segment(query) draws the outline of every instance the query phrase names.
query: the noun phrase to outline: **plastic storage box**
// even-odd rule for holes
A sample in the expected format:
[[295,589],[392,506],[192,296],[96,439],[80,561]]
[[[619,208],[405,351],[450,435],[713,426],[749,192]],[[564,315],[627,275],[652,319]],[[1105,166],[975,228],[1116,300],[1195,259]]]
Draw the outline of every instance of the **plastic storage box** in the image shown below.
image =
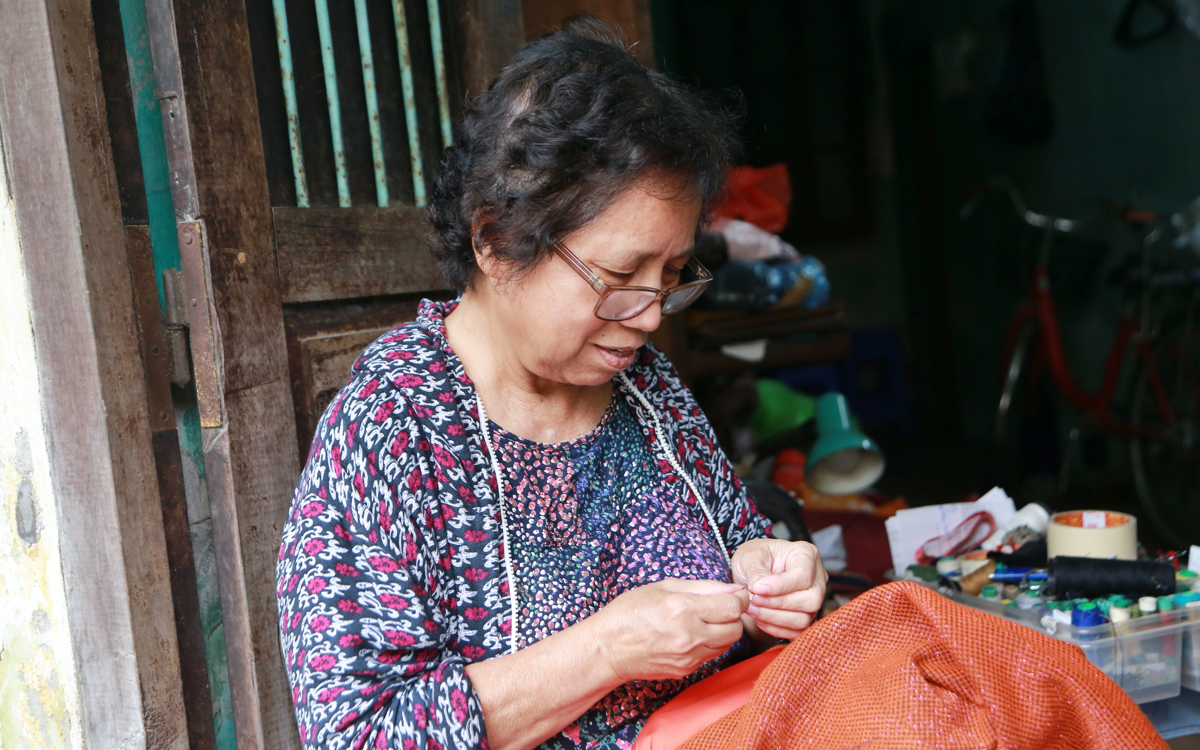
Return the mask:
[[1189,608],[1184,609],[1186,624],[1183,632],[1182,643],[1182,661],[1181,682],[1182,686],[1193,691],[1200,691],[1200,610]]
[[1193,609],[1179,609],[1134,619],[1122,623],[1080,627],[1055,622],[1037,609],[1024,610],[956,592],[942,591],[957,602],[1016,622],[1080,647],[1088,659],[1112,679],[1138,704],[1179,696],[1183,674],[1191,681],[1182,683],[1193,689],[1200,689],[1200,611]]

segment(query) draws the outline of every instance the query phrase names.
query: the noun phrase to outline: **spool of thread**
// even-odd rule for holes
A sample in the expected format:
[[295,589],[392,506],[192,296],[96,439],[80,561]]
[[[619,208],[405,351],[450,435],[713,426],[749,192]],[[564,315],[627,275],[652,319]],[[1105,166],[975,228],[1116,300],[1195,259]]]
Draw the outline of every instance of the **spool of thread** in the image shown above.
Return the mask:
[[963,592],[967,594],[976,596],[980,594],[984,586],[988,584],[990,575],[995,569],[996,565],[995,561],[987,560],[984,565],[978,568],[969,574],[964,574],[960,580],[960,584]]
[[1139,599],[1138,606],[1143,615],[1154,614],[1158,611],[1157,603],[1158,601],[1157,597],[1151,596],[1144,596]]
[[1009,600],[1016,600],[1020,593],[1020,589],[1018,585],[1014,584],[1005,584],[1002,590],[1002,598]]
[[1161,596],[1157,598],[1157,606],[1159,611],[1162,612],[1172,611],[1176,608],[1173,596]]
[[961,568],[958,558],[951,556],[946,556],[939,559],[936,566],[938,575],[957,575],[961,572]]
[[1046,538],[1049,558],[1064,556],[1128,560],[1137,560],[1137,529],[1136,518],[1130,515],[1106,511],[1069,511],[1056,514],[1050,518]]
[[1109,610],[1108,616],[1113,623],[1125,622],[1130,620],[1132,616],[1131,608],[1127,607],[1114,605]]
[[993,584],[987,584],[982,587],[980,594],[980,597],[986,600],[993,601],[999,601],[1000,597],[997,587]]
[[1040,601],[1041,598],[1028,592],[1020,592],[1015,601],[1018,608],[1025,610],[1033,609]]
[[938,578],[938,574],[936,568],[932,566],[914,564],[907,567],[907,572],[917,579],[928,582],[935,582]]
[[1175,591],[1174,568],[1169,562],[1126,560],[1113,560],[1072,557],[1055,557],[1049,560],[1049,584],[1059,597],[1098,597],[1117,592],[1130,596],[1159,596],[1171,594]]
[[1091,627],[1097,625],[1103,624],[1103,615],[1095,604],[1091,602],[1087,602],[1077,606],[1072,612],[1071,619],[1071,624],[1077,627]]
[[961,575],[965,577],[979,569],[986,566],[990,561],[985,550],[979,550],[969,553],[959,558]]

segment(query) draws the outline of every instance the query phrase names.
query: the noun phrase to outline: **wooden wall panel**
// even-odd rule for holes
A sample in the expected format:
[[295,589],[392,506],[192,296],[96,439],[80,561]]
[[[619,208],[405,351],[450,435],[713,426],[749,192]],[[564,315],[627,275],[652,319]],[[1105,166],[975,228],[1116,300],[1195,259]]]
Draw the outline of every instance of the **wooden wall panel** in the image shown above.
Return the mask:
[[289,303],[318,301],[398,294],[442,289],[446,286],[424,238],[429,229],[424,210],[412,207],[385,208],[310,209],[274,208],[275,234],[283,302]]
[[521,5],[526,39],[532,39],[555,28],[567,17],[576,13],[586,13],[604,20],[617,27],[624,35],[628,43],[634,44],[634,51],[642,62],[651,66],[655,64],[652,27],[649,0],[522,0]]
[[449,14],[452,29],[448,30],[462,95],[469,100],[485,91],[488,84],[523,42],[524,30],[520,0],[450,0],[443,5],[449,6],[449,13],[443,12],[444,16]]
[[[250,750],[286,750],[300,746],[279,643],[274,572],[281,530],[299,471],[295,450],[295,426],[289,408],[287,358],[268,194],[245,7],[243,0],[146,0],[155,75],[162,102],[177,221],[203,221],[206,240],[198,243],[195,233],[180,231],[184,278],[197,289],[209,281],[216,318],[217,366],[222,382],[221,423],[204,427],[203,435],[207,486],[212,508],[234,717],[239,748]],[[194,346],[199,337],[193,318],[191,336]]]
[[61,548],[70,623],[83,703],[83,742],[89,747],[148,747],[184,750],[188,747],[168,565],[130,277],[90,4],[82,0],[13,0],[0,4],[0,71],[0,131],[14,197],[23,258],[29,279],[33,323],[50,446],[51,469],[61,526]]

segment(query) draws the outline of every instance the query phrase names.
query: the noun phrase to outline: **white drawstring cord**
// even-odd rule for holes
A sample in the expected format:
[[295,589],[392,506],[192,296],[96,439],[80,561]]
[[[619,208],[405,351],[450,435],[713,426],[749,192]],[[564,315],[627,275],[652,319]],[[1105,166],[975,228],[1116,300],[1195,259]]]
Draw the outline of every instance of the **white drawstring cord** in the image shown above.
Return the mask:
[[[517,652],[518,632],[518,604],[516,580],[513,566],[504,489],[504,477],[490,433],[486,411],[477,391],[477,404],[482,436],[489,455],[496,483],[502,530],[502,542],[504,549],[504,564],[509,587],[509,598],[511,613],[509,654]],[[687,485],[699,504],[728,566],[732,569],[732,562],[718,525],[708,505],[691,478],[682,468],[668,442],[663,429],[650,402],[640,390],[635,387],[623,371],[617,374],[622,382],[635,396],[643,406],[653,423],[658,445],[672,467]]]
[[477,390],[477,403],[482,434],[490,459],[496,483],[500,510],[502,533],[502,542],[504,550],[504,564],[508,581],[511,612],[509,653],[515,653],[517,649],[518,627],[518,604],[515,574],[513,568],[504,491],[504,477],[499,464],[497,453],[491,439],[486,411]]
[[626,373],[622,371],[617,374],[627,388],[636,396],[651,418],[660,448],[675,471],[689,487],[703,511],[709,523],[712,532],[719,548],[723,554],[728,566],[732,571],[732,562],[726,545],[721,535],[719,527],[708,505],[691,478],[680,465],[650,402],[640,390],[635,387],[628,377]]

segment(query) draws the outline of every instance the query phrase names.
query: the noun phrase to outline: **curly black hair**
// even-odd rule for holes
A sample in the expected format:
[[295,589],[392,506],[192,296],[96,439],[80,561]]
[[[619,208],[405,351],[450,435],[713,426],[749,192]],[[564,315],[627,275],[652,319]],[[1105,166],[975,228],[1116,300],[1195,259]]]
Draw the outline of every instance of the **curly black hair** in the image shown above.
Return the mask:
[[525,44],[470,107],[456,127],[453,147],[446,150],[428,205],[432,251],[447,282],[461,291],[471,286],[478,270],[473,247],[485,248],[519,273],[532,268],[548,254],[553,244],[592,220],[620,194],[645,176],[661,176],[682,195],[700,197],[702,227],[723,184],[727,167],[737,152],[734,117],[662,74],[649,69],[630,54],[619,36],[608,25],[588,16],[574,16],[555,31]]

